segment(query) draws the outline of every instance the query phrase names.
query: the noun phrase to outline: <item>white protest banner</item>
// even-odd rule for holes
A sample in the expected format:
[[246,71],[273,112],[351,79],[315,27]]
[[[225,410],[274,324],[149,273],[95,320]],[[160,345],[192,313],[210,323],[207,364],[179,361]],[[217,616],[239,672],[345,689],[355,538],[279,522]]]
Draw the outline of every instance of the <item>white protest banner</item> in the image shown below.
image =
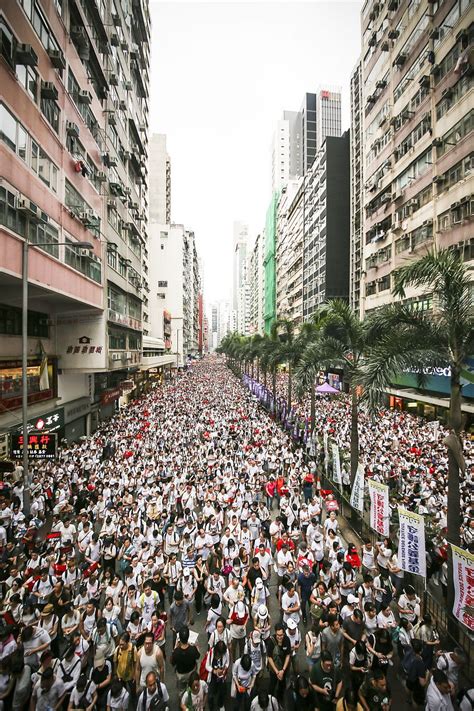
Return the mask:
[[400,507],[398,508],[399,518],[399,534],[398,563],[400,568],[405,571],[425,577],[426,577],[425,533],[423,516]]
[[369,479],[368,481],[370,501],[370,527],[383,536],[389,536],[389,521],[390,517],[389,500],[389,490],[388,486]]
[[360,463],[357,468],[355,476],[351,493],[350,502],[351,506],[357,510],[363,513],[364,495],[364,468]]
[[338,484],[342,484],[341,473],[340,458],[339,453],[339,449],[338,445],[333,443],[332,446],[333,473],[333,478],[334,482]]
[[453,564],[453,575],[455,596],[453,608],[453,613],[456,618],[472,632],[474,629],[474,555],[458,547],[451,544]]
[[328,471],[329,460],[328,443],[328,433],[324,431],[323,436],[324,456],[324,460],[326,475]]

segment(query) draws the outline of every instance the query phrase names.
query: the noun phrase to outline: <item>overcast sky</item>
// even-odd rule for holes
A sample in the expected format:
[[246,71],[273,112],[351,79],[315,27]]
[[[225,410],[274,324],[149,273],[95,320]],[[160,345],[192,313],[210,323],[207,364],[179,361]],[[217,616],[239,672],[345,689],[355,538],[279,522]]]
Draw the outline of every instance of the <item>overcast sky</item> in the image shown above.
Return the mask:
[[151,132],[166,133],[172,168],[172,220],[194,230],[204,267],[204,293],[206,302],[229,297],[232,271],[232,229],[234,219],[248,222],[252,239],[262,229],[271,195],[271,140],[275,124],[284,109],[299,110],[304,93],[322,88],[341,87],[343,94],[343,129],[349,128],[349,78],[359,53],[360,39],[359,22],[360,0],[319,2],[273,2],[258,0],[252,2],[152,0]]

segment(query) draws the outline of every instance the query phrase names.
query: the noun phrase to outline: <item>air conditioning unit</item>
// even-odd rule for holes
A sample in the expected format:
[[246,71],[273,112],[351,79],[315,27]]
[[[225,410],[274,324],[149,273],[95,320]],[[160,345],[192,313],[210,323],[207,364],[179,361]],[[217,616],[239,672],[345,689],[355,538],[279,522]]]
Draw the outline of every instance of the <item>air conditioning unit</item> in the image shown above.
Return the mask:
[[405,63],[407,59],[407,58],[406,54],[400,53],[395,59],[393,63],[393,66],[402,67]]
[[84,224],[89,223],[94,216],[92,210],[88,210],[79,213],[79,218]]
[[117,74],[113,73],[111,73],[109,77],[109,84],[113,86],[118,86],[118,82],[119,83]]
[[48,49],[48,55],[51,63],[54,68],[61,70],[65,69],[66,65],[65,57],[62,51],[53,49]]
[[126,82],[125,83],[125,90],[128,91],[132,91],[133,89],[133,87],[132,82],[128,81]]
[[392,232],[398,232],[402,230],[402,225],[400,220],[395,220],[393,224],[392,225]]
[[30,221],[31,222],[35,222],[40,221],[40,210],[37,205],[22,195],[18,195],[15,202],[15,206],[17,210],[27,215]]
[[442,92],[442,98],[448,100],[449,100],[452,98],[453,94],[453,89],[451,87],[444,89]]
[[442,146],[443,144],[443,140],[440,138],[434,138],[432,142],[432,147],[437,148]]
[[109,198],[107,201],[107,207],[112,208],[116,208],[117,206],[117,200],[113,198]]
[[381,204],[385,204],[392,201],[391,195],[387,194],[385,194],[380,198],[380,202]]
[[54,83],[52,82],[41,81],[41,98],[48,99],[56,101],[58,98],[58,91]]
[[134,60],[138,60],[139,56],[139,50],[138,45],[134,44],[132,44],[130,52],[130,59]]
[[392,194],[391,198],[394,203],[403,197],[403,191],[399,190],[397,190]]
[[429,36],[431,40],[438,40],[440,36],[440,28],[438,27],[436,28],[435,28],[431,31]]
[[376,46],[377,40],[375,32],[370,38],[368,42],[368,46],[371,47],[372,47]]
[[388,41],[383,41],[381,45],[381,51],[385,52],[389,51],[390,47]]
[[90,104],[92,101],[92,95],[89,91],[85,90],[81,90],[79,93],[79,102],[83,104]]
[[78,250],[80,256],[83,257],[90,258],[91,256],[91,254],[89,250],[83,248]]
[[434,76],[438,76],[439,75],[441,70],[438,64],[433,64],[432,68],[431,69],[430,74]]
[[390,30],[388,34],[388,38],[392,40],[396,40],[399,36],[399,34],[400,34],[398,30]]
[[37,55],[30,44],[17,44],[15,50],[14,57],[16,65],[22,65],[35,67],[38,63],[38,59]]
[[108,161],[108,167],[111,168],[117,167],[118,163],[116,158],[112,156],[109,156]]
[[376,100],[375,96],[371,95],[370,94],[367,98],[367,104],[371,104],[375,102]]
[[126,111],[127,109],[127,104],[124,100],[120,100],[119,103],[119,109],[122,111]]
[[84,27],[80,25],[76,25],[71,27],[70,34],[73,41],[80,43],[87,43],[87,35],[86,31]]
[[394,11],[398,8],[399,0],[389,0],[387,8],[390,12]]
[[105,182],[107,179],[106,173],[102,171],[98,171],[95,176],[96,180],[99,182]]
[[112,194],[114,195],[118,195],[122,194],[122,187],[120,183],[113,182],[109,182],[109,188]]
[[116,33],[111,33],[110,39],[110,43],[112,46],[119,47],[120,43],[120,39],[118,34]]
[[123,191],[125,195],[131,195],[131,188],[129,187],[125,187]]
[[112,12],[111,16],[112,22],[114,26],[119,27],[121,26],[121,19],[119,14],[117,13]]
[[419,81],[420,87],[425,88],[430,88],[430,76],[428,75],[423,75],[420,79]]
[[131,206],[132,211],[133,210],[137,210],[138,212],[139,208],[139,204],[137,202],[133,202]]
[[376,88],[379,89],[384,89],[387,85],[387,84],[386,80],[380,80],[376,82]]
[[440,184],[444,182],[444,177],[440,175],[436,175],[438,176],[434,176],[432,180],[432,183],[436,185]]
[[129,151],[124,151],[123,154],[123,159],[126,160],[131,160],[133,156],[133,154]]
[[114,111],[109,111],[108,114],[108,121],[109,125],[114,126],[118,123],[117,122],[116,116]]
[[128,52],[129,48],[128,42],[124,41],[120,43],[121,50],[124,52]]
[[75,123],[71,121],[66,121],[66,131],[67,135],[77,138],[79,137],[79,126]]

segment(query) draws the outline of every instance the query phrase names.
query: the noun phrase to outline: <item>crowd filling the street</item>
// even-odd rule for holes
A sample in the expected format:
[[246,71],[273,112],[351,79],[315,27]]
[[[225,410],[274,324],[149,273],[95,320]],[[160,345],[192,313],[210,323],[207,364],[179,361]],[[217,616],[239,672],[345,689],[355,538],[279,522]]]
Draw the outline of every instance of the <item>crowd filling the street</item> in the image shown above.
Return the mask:
[[[399,566],[397,540],[357,540],[340,515],[334,491],[321,488],[320,477],[324,469],[322,439],[326,431],[342,451],[342,488],[350,491],[349,452],[350,405],[345,396],[317,399],[313,449],[296,439],[229,370],[223,357],[209,356],[113,415],[94,435],[60,449],[57,460],[30,464],[29,485],[25,486],[21,464],[4,477],[0,498],[0,569],[2,592],[0,631],[0,710],[195,711],[231,709],[246,711],[384,711],[408,708],[444,711],[473,709],[474,691],[465,686],[466,653],[458,646],[445,647],[411,580]],[[360,416],[360,459],[366,477],[390,485],[392,507],[398,504],[428,517],[433,531],[427,544],[429,585],[444,592],[447,573],[446,515],[447,499],[447,454],[442,442],[445,432],[404,412],[383,410],[376,419],[366,412]],[[474,448],[465,440],[466,471],[461,482],[463,548],[473,551],[474,525],[472,490]],[[307,418],[308,402],[294,407]]]

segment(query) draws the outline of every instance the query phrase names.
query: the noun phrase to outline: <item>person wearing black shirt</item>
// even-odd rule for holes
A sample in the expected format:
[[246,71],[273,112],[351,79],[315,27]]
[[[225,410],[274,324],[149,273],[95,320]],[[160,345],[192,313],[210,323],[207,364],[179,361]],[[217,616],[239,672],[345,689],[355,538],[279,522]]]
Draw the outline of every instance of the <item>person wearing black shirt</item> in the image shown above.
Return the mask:
[[312,667],[310,674],[310,679],[311,685],[317,696],[317,706],[320,711],[334,711],[334,701],[340,697],[342,689],[342,676],[340,670],[335,668],[331,653],[325,650],[321,654],[320,661]]
[[360,703],[365,711],[388,711],[390,704],[391,694],[387,684],[386,677],[380,669],[373,672],[372,676],[366,680],[359,690],[358,694]]
[[196,665],[200,655],[199,651],[196,646],[188,643],[189,637],[189,628],[185,625],[179,632],[177,645],[173,651],[171,657],[171,663],[175,669],[177,677],[178,692],[179,698],[183,694],[186,687],[189,676],[192,672],[196,670]]
[[285,633],[283,625],[276,624],[274,636],[270,637],[267,643],[268,665],[270,677],[269,692],[276,697],[279,701],[283,701],[283,697],[286,687],[286,680],[291,658],[291,644],[289,638]]
[[252,565],[248,571],[247,575],[245,577],[244,584],[247,589],[251,592],[255,584],[257,578],[263,579],[263,576],[258,557],[252,557]]
[[304,623],[306,623],[307,617],[307,605],[309,602],[313,586],[316,581],[316,577],[314,573],[312,573],[308,565],[304,565],[302,573],[299,574],[297,580],[300,592],[301,608]]
[[291,688],[287,691],[284,708],[290,711],[314,711],[318,702],[317,695],[308,680],[305,676],[298,676]]

